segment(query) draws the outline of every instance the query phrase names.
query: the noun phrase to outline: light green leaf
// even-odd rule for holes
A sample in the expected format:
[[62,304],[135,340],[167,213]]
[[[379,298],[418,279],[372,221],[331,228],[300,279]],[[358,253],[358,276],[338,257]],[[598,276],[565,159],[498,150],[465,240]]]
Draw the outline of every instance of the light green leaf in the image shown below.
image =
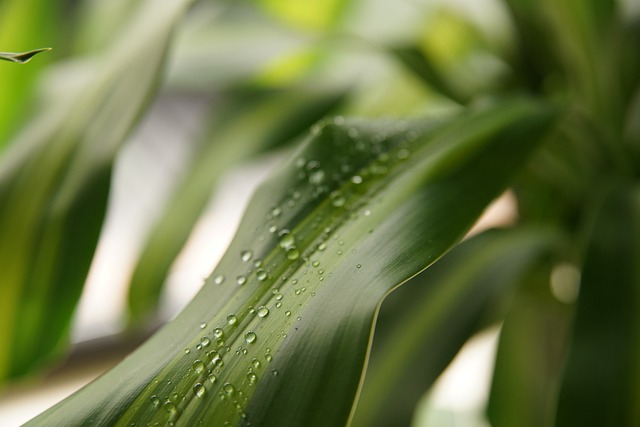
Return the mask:
[[222,108],[214,111],[216,117],[203,144],[193,158],[193,162],[175,191],[173,199],[150,233],[131,280],[129,296],[130,319],[135,327],[155,312],[159,301],[163,284],[172,263],[185,243],[194,225],[210,198],[219,177],[228,170],[229,166],[273,148],[280,144],[292,142],[311,126],[340,104],[344,99],[347,92],[343,89],[325,89],[308,91],[302,88],[253,93],[240,96]]
[[610,190],[601,202],[590,232],[585,256],[574,328],[570,342],[571,346],[559,395],[556,423],[558,427],[581,425],[586,426],[616,425],[621,426],[639,425],[640,420],[640,367],[640,294],[640,193],[637,186],[620,185]]
[[316,126],[301,152],[256,191],[234,241],[205,286],[183,312],[113,370],[28,424],[52,426],[88,424],[117,425],[157,423],[190,426],[200,422],[211,425],[312,426],[344,425],[348,421],[361,380],[377,306],[391,289],[426,268],[462,237],[488,203],[502,191],[553,122],[554,113],[548,107],[524,100],[515,100],[445,120],[424,120],[412,122],[348,120],[341,118]]
[[369,426],[410,425],[416,405],[465,342],[476,331],[484,313],[497,296],[506,293],[519,282],[520,278],[540,256],[552,248],[555,238],[549,230],[535,229],[516,230],[491,230],[458,245],[434,265],[389,295],[382,304],[374,338],[369,365],[353,423],[354,427]]
[[100,230],[110,183],[110,175],[113,158],[153,92],[163,61],[172,28],[188,1],[178,0],[159,7],[156,2],[149,1],[112,49],[102,57],[90,84],[46,107],[40,116],[33,120],[4,153],[0,167],[0,258],[2,264],[0,281],[0,380],[24,374],[45,363],[63,346],[73,311],[83,285]]

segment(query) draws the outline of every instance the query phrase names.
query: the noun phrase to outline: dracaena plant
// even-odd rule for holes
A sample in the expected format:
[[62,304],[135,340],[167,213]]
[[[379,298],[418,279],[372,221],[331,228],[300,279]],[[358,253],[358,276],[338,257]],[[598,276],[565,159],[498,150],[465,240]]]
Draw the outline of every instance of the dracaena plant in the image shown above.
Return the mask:
[[[640,421],[640,189],[638,185],[640,130],[640,17],[633,2],[606,0],[502,0],[505,35],[496,38],[461,12],[438,12],[410,39],[368,37],[357,17],[367,16],[369,26],[387,28],[364,12],[369,2],[341,1],[300,2],[280,0],[215,4],[211,28],[265,28],[246,44],[246,60],[224,61],[233,53],[220,48],[237,40],[201,31],[212,2],[174,1],[87,3],[89,25],[115,15],[93,40],[78,29],[85,51],[111,46],[86,60],[80,84],[70,85],[63,96],[45,97],[46,109],[30,118],[3,151],[0,166],[0,379],[22,376],[58,355],[90,263],[104,216],[114,158],[160,84],[168,56],[172,71],[164,74],[167,90],[216,92],[221,104],[168,207],[152,229],[132,276],[128,317],[132,328],[153,316],[168,271],[223,170],[230,164],[288,143],[285,161],[257,188],[228,250],[189,306],[114,369],[29,422],[29,426],[114,425],[372,426],[409,425],[417,403],[467,340],[487,325],[502,324],[486,414],[492,426],[637,425]],[[513,224],[464,238],[490,202],[508,189],[516,201],[517,217]],[[260,42],[282,55],[274,62],[257,60]],[[200,57],[185,47],[202,37]],[[381,62],[386,72],[374,74]]]

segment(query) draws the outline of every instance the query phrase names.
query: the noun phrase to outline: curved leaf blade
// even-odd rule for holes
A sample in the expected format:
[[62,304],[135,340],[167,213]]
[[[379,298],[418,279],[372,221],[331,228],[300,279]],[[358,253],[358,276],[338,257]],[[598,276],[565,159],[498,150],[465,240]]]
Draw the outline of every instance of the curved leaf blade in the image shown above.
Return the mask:
[[561,384],[556,419],[556,426],[583,425],[637,425],[640,421],[640,409],[637,404],[640,394],[640,298],[640,263],[640,193],[637,187],[620,186],[611,190],[604,199],[594,222],[587,247],[582,275],[576,315],[564,377]]
[[120,40],[101,58],[100,68],[89,85],[56,101],[55,105],[49,106],[16,139],[3,154],[0,165],[0,267],[0,291],[4,297],[0,300],[0,380],[23,375],[51,360],[63,346],[74,309],[86,277],[102,224],[109,188],[113,158],[155,90],[173,26],[188,0],[177,0],[159,8],[151,2],[141,9]]
[[314,128],[310,138],[296,157],[257,190],[232,244],[208,282],[187,308],[172,322],[109,373],[32,421],[28,425],[76,425],[88,422],[116,425],[153,422],[192,425],[202,422],[216,425],[307,426],[343,425],[348,422],[361,379],[378,304],[389,291],[436,260],[464,234],[487,204],[502,191],[551,125],[555,114],[548,107],[524,100],[517,100],[443,121],[400,122],[335,119]]
[[29,62],[32,58],[38,54],[43,52],[50,51],[52,48],[42,48],[38,49],[29,51],[16,53],[6,52],[0,52],[0,59],[17,63],[23,64]]
[[548,230],[533,228],[509,230],[490,230],[463,242],[454,248],[435,264],[389,295],[382,305],[376,328],[369,364],[353,422],[353,427],[366,426],[410,425],[418,402],[468,339],[476,332],[483,315],[495,298],[514,287],[537,259],[552,249],[557,237]]
[[344,101],[346,94],[345,89],[304,90],[298,88],[262,93],[254,93],[241,97],[215,113],[217,117],[209,130],[206,138],[183,179],[174,192],[174,197],[161,217],[151,231],[140,256],[131,280],[128,301],[131,326],[139,326],[151,317],[159,302],[163,285],[172,264],[187,240],[193,227],[209,200],[218,179],[231,165],[274,148],[280,144],[292,142],[311,126]]

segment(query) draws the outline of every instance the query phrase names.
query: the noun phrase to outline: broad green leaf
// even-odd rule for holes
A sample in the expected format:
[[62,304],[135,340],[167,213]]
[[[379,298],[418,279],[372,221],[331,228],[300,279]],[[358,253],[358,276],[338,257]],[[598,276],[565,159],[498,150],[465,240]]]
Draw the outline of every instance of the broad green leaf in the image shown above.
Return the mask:
[[[41,46],[56,46],[56,52],[60,52],[58,44],[61,40],[56,31],[61,22],[57,9],[62,1],[56,0],[3,0],[0,4],[0,50],[16,51],[20,52],[25,51]],[[37,77],[46,67],[53,55],[47,55],[26,67],[16,67],[9,64],[0,63],[0,134],[0,153],[10,139],[11,133],[15,131],[22,120],[32,94]],[[1,59],[20,61],[20,57],[28,59],[33,52],[25,52],[16,54],[8,53],[0,54]]]
[[172,263],[185,243],[192,229],[210,198],[218,179],[232,165],[301,136],[303,132],[342,102],[346,94],[345,90],[329,89],[308,91],[300,88],[264,93],[253,93],[239,97],[221,109],[214,112],[216,117],[200,150],[194,155],[193,162],[182,181],[175,190],[173,200],[168,204],[167,209],[150,232],[131,280],[129,299],[130,318],[135,325],[152,315],[158,304],[163,284]]
[[110,51],[103,56],[90,84],[45,108],[41,115],[30,123],[4,154],[0,167],[0,271],[0,380],[25,374],[46,362],[63,346],[73,311],[83,285],[100,230],[109,188],[111,167],[115,154],[153,92],[164,58],[171,30],[188,1],[177,0],[158,7],[156,2],[149,1]]
[[637,186],[633,187],[620,185],[611,190],[602,201],[591,228],[585,255],[576,316],[570,344],[570,349],[559,397],[556,423],[558,427],[581,425],[586,426],[616,425],[623,426],[639,425],[640,420],[640,367],[640,259],[640,193]]
[[501,329],[492,382],[487,413],[493,427],[520,426],[540,427],[552,426],[558,388],[558,377],[561,373],[566,354],[566,339],[572,312],[571,307],[560,302],[551,295],[549,278],[551,271],[548,260],[538,262],[534,269],[521,282],[521,286],[512,303]]
[[347,120],[340,117],[312,128],[312,135],[293,159],[257,189],[236,236],[217,268],[188,307],[175,319],[110,372],[32,421],[27,425],[82,425],[90,422],[105,425],[153,424],[196,425],[200,422],[211,425],[310,426],[344,425],[349,419],[361,379],[378,305],[387,293],[435,261],[462,236],[492,199],[501,193],[552,123],[555,113],[546,106],[524,100],[513,100],[444,120],[422,120],[414,122]]
[[352,426],[375,426],[410,425],[418,402],[466,341],[476,330],[483,314],[496,296],[504,293],[514,286],[537,258],[550,250],[554,242],[554,236],[548,230],[534,229],[517,230],[491,230],[458,245],[434,265],[389,295],[383,302],[377,322],[369,364]]

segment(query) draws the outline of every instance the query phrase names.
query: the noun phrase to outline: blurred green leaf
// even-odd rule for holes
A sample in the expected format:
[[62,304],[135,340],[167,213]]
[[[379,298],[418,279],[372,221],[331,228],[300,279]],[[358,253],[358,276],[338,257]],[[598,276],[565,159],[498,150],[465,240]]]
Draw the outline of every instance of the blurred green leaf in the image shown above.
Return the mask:
[[249,92],[243,96],[237,95],[221,109],[216,109],[214,119],[203,144],[195,155],[188,171],[174,192],[173,200],[168,203],[166,210],[151,231],[139,259],[131,280],[129,299],[130,322],[137,327],[152,315],[158,304],[163,284],[173,261],[181,250],[201,213],[209,200],[219,178],[231,166],[250,157],[258,155],[281,144],[296,141],[308,128],[342,103],[346,95],[346,89],[328,89],[307,90],[296,88],[286,90]]
[[256,191],[236,236],[216,270],[190,305],[175,319],[109,373],[35,419],[27,425],[80,425],[90,422],[107,425],[136,423],[213,424],[276,426],[314,426],[343,425],[348,421],[361,379],[377,307],[385,294],[436,260],[462,236],[492,199],[499,195],[551,125],[556,114],[546,106],[524,100],[515,100],[441,121],[424,120],[411,122],[347,120],[340,117],[312,128],[312,136],[295,157]]
[[108,53],[102,57],[90,84],[45,107],[40,116],[32,121],[5,152],[0,167],[0,260],[2,264],[0,280],[0,380],[27,373],[47,362],[64,344],[72,314],[87,273],[102,223],[109,188],[111,168],[115,154],[153,93],[163,62],[171,30],[188,1],[180,0],[158,7],[156,2],[149,1]]
[[491,230],[461,243],[434,265],[389,295],[382,305],[376,327],[369,365],[352,426],[376,426],[409,425],[418,402],[462,346],[476,330],[480,319],[493,298],[508,291],[541,255],[553,246],[555,238],[548,230],[534,229],[516,230]]
[[552,426],[558,388],[557,379],[562,369],[566,354],[566,339],[572,312],[571,307],[560,302],[551,295],[549,278],[551,274],[550,261],[544,259],[538,261],[534,269],[524,278],[506,317],[501,329],[494,369],[488,408],[488,416],[493,427],[503,427],[515,425],[537,427]]
[[623,185],[614,186],[601,201],[590,231],[585,257],[575,322],[570,342],[571,346],[561,387],[558,404],[556,425],[560,427],[577,425],[588,426],[616,425],[623,426],[639,425],[640,421],[640,365],[640,257],[640,193],[637,186]]

